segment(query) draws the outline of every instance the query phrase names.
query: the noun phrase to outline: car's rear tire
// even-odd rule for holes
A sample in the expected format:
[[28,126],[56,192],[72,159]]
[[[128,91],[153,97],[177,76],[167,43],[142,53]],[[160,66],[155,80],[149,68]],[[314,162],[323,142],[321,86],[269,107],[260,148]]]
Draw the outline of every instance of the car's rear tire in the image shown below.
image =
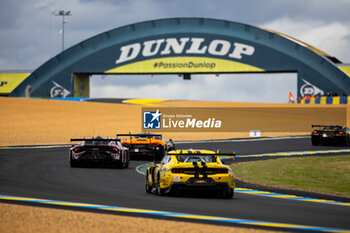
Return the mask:
[[147,193],[151,193],[152,189],[152,188],[147,182],[145,185],[145,190]]
[[231,188],[226,189],[223,193],[223,198],[227,199],[231,199],[234,195],[234,190]]
[[160,197],[161,196],[165,195],[165,189],[161,189],[159,185],[157,187],[157,193]]
[[111,164],[112,162],[111,166],[113,166],[115,168],[120,169],[124,167],[124,164],[120,161],[112,161]]
[[161,145],[160,145],[156,146],[156,147],[154,151],[154,158],[155,162],[160,162],[163,158],[165,154],[165,147]]
[[157,176],[157,182],[158,182],[156,186],[157,194],[161,196],[165,194],[165,189],[161,189],[160,186],[160,175],[158,171]]
[[72,159],[72,153],[71,151],[69,156],[70,160],[70,166],[73,167],[79,167],[79,162],[75,160]]
[[179,197],[182,195],[182,190],[178,187],[174,188],[174,186],[171,190],[171,193],[176,196]]
[[70,166],[73,167],[79,167],[79,163],[75,162],[70,162]]
[[345,137],[344,144],[345,146],[349,146],[350,144],[350,139],[348,134],[346,134]]
[[124,162],[123,167],[124,168],[128,168],[129,166],[129,161],[127,157],[125,164]]
[[145,186],[145,191],[148,193],[152,193],[152,186],[148,184],[150,183],[148,181],[149,177],[149,173],[147,169],[146,175]]
[[127,159],[125,166],[125,168],[128,168],[130,163],[130,155],[128,150],[126,153],[127,158],[126,161]]
[[312,141],[312,145],[317,146],[320,144],[319,141],[313,138],[310,140]]

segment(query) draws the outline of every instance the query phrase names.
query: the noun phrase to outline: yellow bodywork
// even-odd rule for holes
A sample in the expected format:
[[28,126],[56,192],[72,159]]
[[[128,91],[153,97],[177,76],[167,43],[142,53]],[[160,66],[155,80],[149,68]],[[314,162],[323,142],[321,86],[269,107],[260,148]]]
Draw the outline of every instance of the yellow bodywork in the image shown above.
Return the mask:
[[[214,151],[202,150],[194,150],[177,150],[171,151],[165,156],[160,164],[156,164],[148,168],[146,176],[146,185],[153,187],[157,186],[158,189],[163,190],[170,190],[172,185],[188,185],[188,181],[191,179],[195,179],[194,186],[201,187],[201,181],[205,187],[207,184],[206,179],[214,181],[211,185],[224,185],[233,190],[235,187],[235,182],[233,170],[228,166],[224,165]],[[186,156],[199,156],[203,155],[212,157],[212,161],[208,162],[182,162],[178,160],[179,154]],[[182,169],[183,172],[174,174],[173,169]],[[227,170],[227,173],[217,173],[218,169]],[[196,174],[196,170],[201,170],[201,172]]]
[[128,144],[156,144],[164,146],[166,145],[166,142],[160,139],[152,138],[151,137],[147,138],[138,138],[134,137],[136,138],[127,139],[123,139],[122,142],[123,145]]

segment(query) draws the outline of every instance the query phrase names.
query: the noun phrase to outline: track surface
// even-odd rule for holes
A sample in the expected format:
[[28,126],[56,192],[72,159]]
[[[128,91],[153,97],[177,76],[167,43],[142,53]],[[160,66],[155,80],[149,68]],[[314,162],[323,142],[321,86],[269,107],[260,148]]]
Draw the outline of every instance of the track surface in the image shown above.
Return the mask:
[[[135,167],[146,162],[132,161],[130,169],[92,168],[70,168],[68,161],[68,148],[53,148],[51,149],[24,149],[0,150],[0,194],[56,200],[78,202],[147,209],[225,217],[286,223],[337,228],[350,229],[350,211],[349,207],[289,200],[236,193],[234,199],[230,200],[208,197],[204,198],[184,197],[161,197],[144,193],[144,176],[136,172]],[[249,154],[288,151],[341,149],[341,147],[312,147],[309,139],[285,139],[283,140],[217,143],[179,144],[176,149],[193,148],[219,149],[226,152],[235,151],[240,155]]]

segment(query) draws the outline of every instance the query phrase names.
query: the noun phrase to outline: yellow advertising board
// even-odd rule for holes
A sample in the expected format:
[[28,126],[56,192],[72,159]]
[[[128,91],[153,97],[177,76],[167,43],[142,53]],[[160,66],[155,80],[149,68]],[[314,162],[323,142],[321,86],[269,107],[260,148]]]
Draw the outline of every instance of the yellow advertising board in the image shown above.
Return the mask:
[[10,93],[25,79],[31,74],[29,73],[0,73],[0,95],[6,95]]
[[350,65],[346,66],[338,66],[338,68],[342,70],[345,74],[347,74],[348,77],[350,77]]
[[242,63],[230,60],[213,58],[203,57],[168,57],[166,58],[160,58],[152,59],[130,63],[107,71],[104,73],[211,73],[234,72],[264,72],[264,70],[260,68]]

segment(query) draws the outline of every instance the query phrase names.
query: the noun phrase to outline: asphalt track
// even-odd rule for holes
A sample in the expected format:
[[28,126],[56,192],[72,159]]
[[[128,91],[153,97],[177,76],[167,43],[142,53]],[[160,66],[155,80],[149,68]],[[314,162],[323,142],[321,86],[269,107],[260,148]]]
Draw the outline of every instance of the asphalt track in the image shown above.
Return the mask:
[[[96,204],[155,210],[244,219],[313,226],[343,229],[350,229],[350,207],[318,203],[313,203],[253,195],[240,193],[236,193],[234,198],[229,200],[212,197],[166,197],[146,194],[144,190],[144,176],[136,172],[134,168],[146,162],[133,160],[129,169],[94,168],[70,168],[68,161],[68,148],[49,148],[47,149],[12,149],[0,150],[0,195],[7,195]],[[194,148],[219,149],[224,152],[235,151],[240,155],[273,152],[340,149],[346,147],[328,147],[324,146],[316,147],[312,146],[309,138],[295,139],[271,140],[262,141],[209,143],[178,144],[176,149]]]

